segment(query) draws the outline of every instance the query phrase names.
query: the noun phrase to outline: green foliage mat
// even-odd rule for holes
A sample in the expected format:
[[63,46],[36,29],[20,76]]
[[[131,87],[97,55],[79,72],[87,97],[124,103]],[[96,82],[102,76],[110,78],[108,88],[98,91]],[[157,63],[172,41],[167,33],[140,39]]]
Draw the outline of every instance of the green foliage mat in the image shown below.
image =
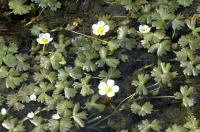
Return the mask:
[[[163,131],[170,132],[200,132],[199,100],[200,92],[199,86],[200,62],[200,0],[7,0],[0,0],[0,7],[0,110],[1,108],[0,120],[1,124],[0,131],[19,132],[42,132],[49,131],[56,132],[79,131],[107,131],[126,132],[130,131],[135,132]],[[115,84],[115,92],[111,98],[108,94],[102,96],[100,82],[107,82],[107,80],[114,80]],[[42,33],[49,33],[53,40],[47,44],[43,45],[38,43]],[[103,21],[107,27],[107,31],[103,34],[105,29],[97,30],[103,35],[99,36],[95,34],[94,28],[98,26],[98,21]],[[113,87],[108,87],[107,93],[111,92]],[[146,26],[146,29],[140,30]],[[119,85],[119,92],[117,89]]]

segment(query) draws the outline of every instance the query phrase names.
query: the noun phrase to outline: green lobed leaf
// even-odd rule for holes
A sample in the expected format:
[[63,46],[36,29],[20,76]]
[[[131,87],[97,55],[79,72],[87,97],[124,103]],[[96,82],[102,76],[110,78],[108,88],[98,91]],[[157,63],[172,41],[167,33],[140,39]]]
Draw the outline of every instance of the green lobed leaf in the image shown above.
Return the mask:
[[10,0],[8,6],[9,4],[9,8],[12,9],[14,14],[21,15],[29,13],[32,8],[32,6],[24,4],[28,1],[24,0]]

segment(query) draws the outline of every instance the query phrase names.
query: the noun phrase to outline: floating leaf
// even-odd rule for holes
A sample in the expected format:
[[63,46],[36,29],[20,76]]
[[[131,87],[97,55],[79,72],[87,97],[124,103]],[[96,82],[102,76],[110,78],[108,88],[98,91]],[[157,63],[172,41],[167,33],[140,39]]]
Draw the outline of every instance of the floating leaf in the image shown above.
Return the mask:
[[53,132],[58,132],[56,131],[65,132],[70,130],[70,129],[73,125],[72,124],[72,120],[71,122],[70,118],[62,118],[59,120],[55,120],[53,119],[49,120],[48,126],[50,131],[51,130]]
[[37,36],[41,33],[43,32],[47,32],[48,29],[46,25],[47,24],[41,23],[37,24],[34,24],[32,28],[30,30],[32,35]]
[[61,53],[55,52],[52,54],[51,53],[50,60],[51,64],[53,68],[53,69],[58,70],[62,65],[66,64],[66,62],[64,58]]
[[119,78],[121,76],[121,72],[115,68],[111,68],[107,71],[109,72],[107,72],[104,70],[100,72],[99,77],[104,78],[104,80],[106,80],[114,78]]
[[178,42],[178,45],[179,43],[182,47],[186,47],[188,44],[189,46],[192,50],[196,50],[196,49],[200,48],[200,39],[194,36],[189,34],[190,35],[182,35]]
[[46,132],[44,131],[48,130],[48,124],[45,123],[43,118],[41,117],[35,117],[29,121],[36,126],[34,128],[31,132]]
[[7,96],[7,104],[9,107],[13,107],[13,109],[19,111],[23,109],[24,109],[25,105],[24,107],[24,104],[20,103],[19,100],[20,99],[18,94],[11,94]]
[[163,62],[159,63],[159,66],[154,68],[152,72],[151,71],[151,76],[153,76],[155,81],[159,83],[163,83],[162,84],[170,86],[170,82],[176,77],[177,73],[175,72],[171,72],[171,67],[172,67],[170,63],[161,63]]
[[144,119],[140,125],[138,125],[138,129],[139,127],[140,132],[150,132],[148,131],[153,130],[157,132],[160,132],[161,127],[159,121],[158,120],[154,120],[150,122],[151,121],[145,120]]
[[144,116],[148,114],[152,114],[151,113],[153,109],[153,105],[151,104],[149,103],[151,102],[147,102],[140,106],[140,105],[135,102],[131,104],[131,108],[132,112],[141,116]]
[[138,76],[138,80],[134,80],[132,81],[132,85],[136,86],[136,93],[140,95],[146,95],[147,93],[147,89],[145,85],[150,79],[150,75],[148,74],[139,74]]
[[39,72],[36,72],[34,75],[34,80],[38,83],[43,82],[41,81],[47,80],[52,83],[54,83],[55,82],[57,78],[56,77],[56,73],[52,71],[52,72],[45,70],[41,70],[39,74]]
[[8,6],[9,4],[9,8],[12,9],[14,14],[15,14],[21,15],[29,13],[32,8],[32,6],[24,4],[28,1],[24,0],[10,0]]
[[13,68],[9,69],[6,67],[2,66],[1,68],[0,66],[0,78],[5,78],[6,82],[6,86],[7,88],[11,88],[13,89],[20,85],[21,83],[27,80],[28,76],[28,75],[29,74],[25,73],[20,74],[18,70],[17,72],[17,70]]
[[22,122],[18,121],[17,118],[12,118],[14,119],[8,119],[3,121],[2,126],[8,130],[10,131],[8,132],[15,132],[13,131],[20,132],[25,131],[25,127],[24,127]]
[[189,107],[193,106],[195,102],[194,101],[194,100],[191,96],[193,92],[194,87],[193,89],[193,87],[188,87],[186,84],[185,86],[181,86],[180,91],[181,92],[177,92],[173,95],[175,95],[175,99],[181,99],[183,104],[185,107]]
[[64,117],[69,117],[72,113],[71,108],[75,107],[74,106],[72,102],[67,100],[63,100],[65,101],[59,101],[61,102],[57,103],[56,109],[59,115],[62,115]]
[[179,30],[185,26],[184,19],[185,19],[183,15],[178,15],[172,22],[172,27],[174,31],[177,30]]
[[187,119],[187,121],[184,125],[184,127],[190,130],[189,132],[199,132],[200,130],[199,123],[200,125],[199,121],[200,120],[198,120],[193,116],[189,116]]
[[101,112],[105,109],[105,105],[96,103],[96,102],[99,98],[99,96],[97,95],[93,95],[91,98],[91,100],[85,103],[85,108],[87,108],[89,110],[96,109]]
[[94,93],[93,89],[91,89],[91,85],[89,84],[88,84],[91,78],[91,76],[87,75],[86,77],[82,78],[80,83],[78,82],[76,82],[73,84],[75,88],[81,88],[80,94],[84,96],[89,95]]
[[30,68],[30,64],[26,61],[28,60],[28,55],[26,54],[17,54],[16,56],[17,62],[16,69],[20,71],[26,71]]
[[166,54],[168,50],[169,52],[171,48],[171,41],[167,39],[165,40],[164,40],[151,46],[148,51],[149,52],[153,53],[156,49],[157,51],[157,56],[161,56]]
[[36,3],[42,8],[48,8],[48,7],[53,11],[55,11],[61,7],[61,3],[56,0],[30,0]]
[[63,92],[64,90],[65,97],[69,99],[75,96],[77,92],[78,91],[74,88],[70,86],[72,86],[70,82],[66,81],[62,82],[64,81],[58,81],[55,86],[57,88],[54,90],[54,94],[59,94]]
[[177,0],[178,4],[179,4],[185,7],[190,6],[192,4],[193,0]]
[[168,128],[166,131],[167,132],[187,132],[187,130],[183,127],[179,125],[174,124],[173,126]]
[[83,119],[86,119],[87,115],[87,113],[83,111],[81,112],[79,112],[80,108],[80,104],[75,104],[73,111],[73,118],[74,120],[80,127],[84,127],[84,123]]
[[37,95],[38,95],[37,101],[43,103],[44,103],[48,100],[49,96],[47,93],[48,92],[52,90],[53,89],[53,85],[50,83],[47,84],[46,82],[42,82],[38,85],[41,87],[38,87],[35,89],[34,90],[36,94]]

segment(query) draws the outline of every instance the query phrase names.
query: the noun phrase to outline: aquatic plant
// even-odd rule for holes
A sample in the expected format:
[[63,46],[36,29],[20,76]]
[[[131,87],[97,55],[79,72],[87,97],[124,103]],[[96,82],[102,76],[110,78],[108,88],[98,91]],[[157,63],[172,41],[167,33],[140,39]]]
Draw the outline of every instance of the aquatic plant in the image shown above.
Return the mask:
[[200,4],[198,0],[156,0],[152,1],[142,0],[66,0],[8,0],[10,1],[2,0],[0,4],[0,51],[0,106],[1,112],[0,117],[1,125],[0,130],[12,132],[22,132],[26,131],[35,132],[42,132],[49,131],[56,132],[79,131],[97,131],[113,129],[115,131],[127,132],[131,130],[144,132],[155,131],[180,132],[196,132],[200,131],[199,116],[198,117],[199,103],[198,99],[199,93],[199,84],[200,62],[199,50],[200,46],[200,24],[199,22]]

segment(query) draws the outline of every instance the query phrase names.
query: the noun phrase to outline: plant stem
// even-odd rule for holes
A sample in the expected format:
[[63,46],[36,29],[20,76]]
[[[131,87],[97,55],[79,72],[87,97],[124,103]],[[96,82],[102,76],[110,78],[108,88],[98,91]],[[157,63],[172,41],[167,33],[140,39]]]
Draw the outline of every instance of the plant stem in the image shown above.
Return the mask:
[[[81,33],[80,33],[76,31],[65,28],[64,30],[71,32],[75,34],[77,34],[88,38],[97,40],[106,44],[108,44],[108,41],[103,40],[96,37],[95,37]],[[63,30],[63,28],[58,27],[56,28],[55,28],[49,31],[53,32]]]
[[93,76],[92,78],[98,79],[102,79],[104,78],[98,77]]
[[121,104],[125,102],[127,100],[134,97],[136,94],[134,93],[132,94],[121,101],[117,107],[115,108],[118,109],[121,105]]
[[47,44],[43,44],[42,56],[43,54],[44,56],[45,46]]
[[127,16],[114,16],[112,17],[121,18],[127,18]]
[[121,104],[122,104],[129,99],[134,97],[136,94],[134,93],[132,94],[121,101],[114,111],[109,115],[104,118],[100,120],[91,126],[93,127],[108,119],[112,116],[116,114],[118,109],[120,108]]
[[79,35],[83,36],[88,38],[95,39],[104,43],[108,44],[108,41],[103,40],[95,37],[91,36],[81,33],[68,29],[64,29],[66,30]]
[[147,87],[147,89],[155,86],[159,84],[159,82],[156,83]]
[[[43,111],[47,110],[47,107],[44,108],[39,110],[38,109],[35,113],[34,111],[34,115],[36,115]],[[26,117],[22,119],[22,123],[23,122],[29,119],[30,118]]]
[[88,124],[93,122],[102,118],[102,116],[98,116],[86,122],[86,124]]
[[109,115],[95,123],[90,127],[93,127],[108,119],[115,114],[116,111],[113,112]]
[[175,96],[156,96],[151,98],[159,98],[157,99],[166,98],[175,98]]

